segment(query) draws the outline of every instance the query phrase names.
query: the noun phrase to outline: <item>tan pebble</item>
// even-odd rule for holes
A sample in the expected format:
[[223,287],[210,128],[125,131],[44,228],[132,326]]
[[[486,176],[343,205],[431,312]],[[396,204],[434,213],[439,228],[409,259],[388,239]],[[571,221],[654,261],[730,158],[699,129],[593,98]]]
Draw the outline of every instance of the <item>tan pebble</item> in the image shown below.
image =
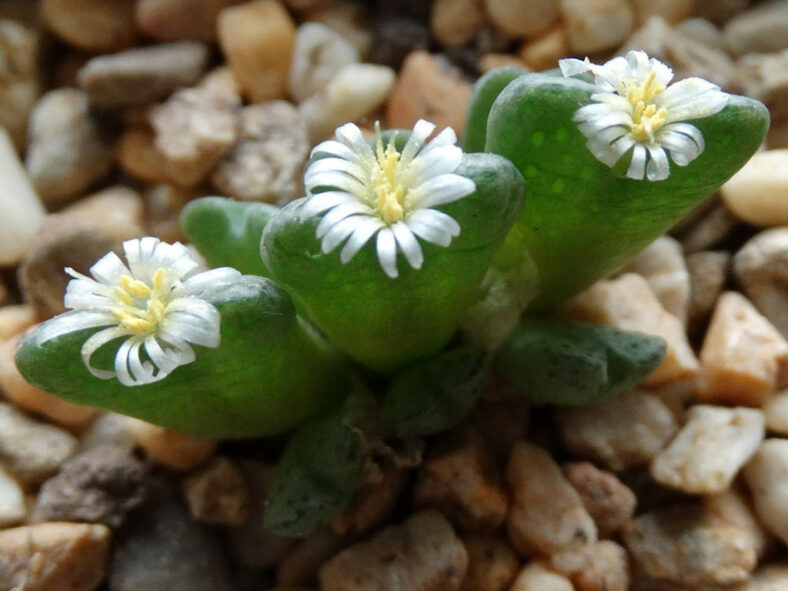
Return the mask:
[[164,164],[161,154],[156,150],[154,133],[146,127],[131,127],[124,132],[117,144],[117,156],[119,165],[125,172],[146,182],[159,183],[172,182]]
[[788,591],[788,564],[782,563],[776,563],[774,564],[766,564],[759,567],[748,583],[744,585],[742,589],[735,589],[735,591]]
[[433,5],[431,15],[430,24],[434,37],[445,47],[460,47],[472,39],[484,25],[486,20],[482,0],[437,0]]
[[97,411],[93,408],[75,404],[62,400],[29,384],[22,376],[17,369],[14,359],[18,345],[21,339],[21,335],[0,344],[0,385],[5,398],[23,410],[41,415],[51,422],[67,428],[76,429],[83,428],[95,418]]
[[389,100],[386,114],[389,127],[410,129],[418,119],[423,118],[435,123],[439,129],[450,125],[459,135],[463,128],[466,108],[469,101],[472,89],[470,84],[464,80],[456,69],[442,66],[428,52],[419,50],[409,54],[402,66],[398,80]]
[[110,412],[106,412],[100,416],[92,423],[88,429],[81,434],[80,439],[80,451],[86,451],[104,445],[110,445],[124,450],[130,452],[134,449],[135,443],[130,434],[128,428],[128,423],[126,416]]
[[740,224],[739,220],[734,216],[724,204],[718,201],[693,224],[679,237],[686,255],[714,248],[733,233]]
[[573,51],[583,55],[615,48],[623,42],[633,29],[635,18],[632,8],[626,0],[561,0],[561,10],[567,26],[567,32],[570,46]]
[[183,480],[184,496],[192,516],[200,522],[233,526],[243,525],[249,517],[249,491],[243,475],[231,461],[223,457],[216,457],[205,466]]
[[765,416],[766,426],[769,431],[784,436],[788,435],[788,389],[783,389],[772,396],[768,397],[764,405],[763,410]]
[[468,573],[460,591],[506,591],[519,570],[519,560],[515,552],[507,542],[496,537],[489,536],[470,536],[461,538],[469,556]]
[[0,219],[0,265],[16,265],[23,257],[33,242],[36,234],[45,219],[45,210],[19,158],[7,132],[0,126],[0,168],[4,172],[0,176],[0,210],[4,211]]
[[257,102],[285,98],[287,91],[287,81],[295,40],[295,25],[281,3],[276,0],[256,0],[248,3],[223,9],[219,15],[217,29],[220,46],[228,62],[250,101]]
[[23,491],[16,479],[0,464],[0,529],[15,525],[23,521],[27,515],[28,509]]
[[752,495],[756,512],[762,524],[785,544],[788,544],[788,440],[780,439],[768,439],[763,442],[754,456],[744,469],[745,480]]
[[5,589],[32,591],[94,591],[106,576],[110,554],[111,530],[104,525],[51,522],[0,531],[0,575]]
[[565,445],[575,455],[594,460],[613,470],[620,470],[640,465],[650,461],[665,447],[678,429],[674,415],[660,399],[643,391],[634,390],[607,402],[582,408],[560,410],[557,414],[559,431]]
[[559,18],[560,12],[559,2],[555,0],[522,0],[515,2],[508,0],[483,0],[486,11],[493,24],[504,34],[514,37],[523,37],[536,35],[547,29]]
[[788,338],[788,265],[788,228],[775,228],[761,232],[747,242],[735,255],[733,261],[733,270],[742,290],[758,309],[781,333],[784,337]]
[[40,67],[40,49],[39,36],[36,30],[14,20],[0,20],[0,54],[2,61],[0,68],[0,124],[11,137],[15,146],[22,152],[26,142],[28,118],[41,92]]
[[385,522],[390,516],[405,484],[405,473],[399,468],[392,466],[385,466],[380,468],[380,475],[378,479],[373,479],[362,484],[351,503],[339,514],[332,519],[330,525],[332,530],[339,535],[356,535],[369,531]]
[[527,66],[536,71],[550,70],[558,66],[558,60],[568,55],[570,51],[566,27],[561,23],[546,31],[537,37],[527,40],[517,53]]
[[288,552],[285,547],[286,554],[278,563],[276,570],[278,582],[283,585],[309,585],[316,584],[320,567],[341,550],[351,544],[352,538],[340,536],[329,529],[319,529],[319,530],[292,544],[293,540],[286,538],[280,538],[291,542],[292,549]]
[[127,229],[125,235],[132,237],[142,236],[144,232],[144,205],[143,200],[139,193],[129,187],[121,185],[115,185],[89,195],[62,209],[60,213],[72,215],[76,218],[91,219],[111,224],[124,225]]
[[667,448],[660,452],[651,464],[651,474],[655,481],[663,485],[676,488],[690,494],[708,494],[719,493],[728,489],[739,470],[751,457],[764,437],[764,416],[760,410],[741,408],[732,409],[705,405],[696,405],[689,410],[686,423]]
[[761,557],[771,548],[773,539],[758,519],[751,501],[741,485],[737,482],[727,490],[721,493],[703,496],[702,501],[704,506],[709,513],[736,527],[749,534],[752,546],[755,550],[757,555]]
[[361,542],[342,551],[325,563],[320,572],[320,584],[322,591],[372,591],[389,587],[401,589],[418,589],[422,591],[456,591],[460,589],[468,568],[468,555],[461,541],[456,536],[447,520],[439,512],[429,510],[414,514],[402,523],[387,527],[371,539]]
[[698,361],[689,344],[683,325],[679,319],[665,310],[646,280],[639,275],[628,273],[616,279],[600,281],[573,299],[567,306],[569,314],[580,320],[603,324],[626,330],[637,331],[658,336],[667,342],[667,353],[662,363],[642,384],[649,386],[655,386],[692,377],[698,369]]
[[780,50],[786,47],[785,39],[788,38],[788,3],[777,0],[764,3],[737,14],[726,23],[723,31],[728,49],[736,55],[755,54],[764,54]]
[[575,591],[574,587],[569,579],[547,568],[540,563],[536,562],[532,562],[525,566],[519,573],[509,591]]
[[571,462],[563,465],[562,469],[565,477],[579,494],[586,509],[593,519],[597,527],[600,538],[613,536],[624,526],[634,513],[636,502],[635,494],[611,472],[601,470],[589,462]]
[[196,196],[194,190],[167,184],[160,184],[149,187],[145,192],[144,197],[147,214],[147,222],[150,234],[170,243],[178,241],[187,242],[179,222],[179,215],[185,205]]
[[302,102],[323,88],[333,75],[345,65],[360,61],[358,50],[338,33],[325,25],[314,22],[306,22],[297,29],[295,44],[289,74],[289,93],[296,102]]
[[778,385],[778,379],[788,363],[788,343],[773,326],[752,305],[747,299],[735,292],[727,292],[719,298],[700,353],[701,366],[696,389],[697,397],[703,402],[761,407],[768,394],[774,391]]
[[508,496],[491,450],[475,429],[465,428],[460,431],[444,435],[430,450],[418,474],[414,489],[414,502],[419,508],[432,507],[438,509],[459,527],[469,531],[494,531],[504,522],[509,505]]
[[697,332],[708,320],[719,296],[722,292],[730,269],[731,255],[723,251],[701,251],[690,254],[685,260],[690,279],[690,298],[687,317],[688,332],[692,334]]
[[768,107],[773,122],[767,140],[767,145],[771,148],[787,147],[772,144],[779,143],[780,135],[784,144],[786,137],[786,120],[788,120],[788,47],[772,53],[743,55],[737,62],[737,81],[740,85],[744,94],[761,101]]
[[340,34],[343,39],[349,42],[355,47],[362,58],[368,54],[373,41],[373,35],[369,27],[369,20],[364,6],[352,1],[344,0],[335,0],[326,6],[319,6],[309,11],[304,20],[322,23]]
[[40,5],[41,18],[48,28],[68,43],[80,49],[93,52],[110,52],[132,46],[138,38],[133,16],[134,3],[127,0],[103,0],[99,2],[92,0],[43,0]]
[[237,4],[242,0],[137,0],[135,10],[135,16],[136,22],[142,32],[158,41],[178,41],[185,40],[214,41],[216,37],[216,22],[219,12],[225,7]]
[[205,438],[189,434],[183,434],[133,418],[128,417],[128,429],[137,444],[161,464],[176,470],[189,470],[201,464],[213,454],[216,448],[216,442]]
[[654,16],[659,16],[663,18],[668,22],[672,24],[680,23],[686,19],[692,14],[693,4],[693,0],[634,0],[633,5],[638,22],[642,23]]
[[711,514],[697,503],[685,503],[646,513],[633,520],[623,534],[623,538],[630,555],[641,572],[652,579],[694,589],[718,585],[722,586],[745,582],[757,564],[757,553],[749,532],[728,523],[721,518]]
[[788,149],[780,149],[756,153],[720,190],[726,205],[739,218],[754,225],[766,227],[788,225]]
[[36,316],[33,307],[27,304],[18,304],[14,305],[0,306],[0,341],[6,340],[17,334],[21,333],[36,323]]
[[788,120],[783,121],[773,121],[767,134],[766,141],[767,148],[771,150],[778,149],[788,149]]
[[579,553],[566,552],[566,553],[551,556],[551,566],[571,579],[576,591],[628,591],[630,582],[629,571],[629,558],[625,549],[615,542],[608,540],[602,540],[586,547]]
[[510,539],[520,553],[527,556],[537,552],[549,554],[565,550],[578,550],[597,540],[597,530],[593,520],[583,505],[581,497],[563,475],[560,468],[545,450],[521,440],[513,447],[507,468],[507,478],[512,499],[507,524]]
[[697,402],[695,395],[695,378],[690,378],[683,380],[670,383],[656,387],[644,389],[645,392],[660,399],[671,412],[679,423],[683,422],[686,409]]
[[524,73],[531,69],[518,57],[510,54],[502,53],[486,53],[479,58],[479,69],[482,73],[486,73],[492,70],[503,67],[514,67],[521,68]]

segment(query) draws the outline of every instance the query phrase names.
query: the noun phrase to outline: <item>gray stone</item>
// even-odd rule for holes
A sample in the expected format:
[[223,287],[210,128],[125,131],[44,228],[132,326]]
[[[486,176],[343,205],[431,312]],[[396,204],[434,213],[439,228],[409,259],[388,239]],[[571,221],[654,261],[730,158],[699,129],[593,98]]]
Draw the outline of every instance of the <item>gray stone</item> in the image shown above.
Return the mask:
[[112,143],[104,136],[100,124],[94,120],[89,111],[87,96],[81,91],[71,88],[59,88],[44,95],[37,104],[30,118],[28,150],[25,165],[35,188],[46,205],[59,204],[79,194],[108,173],[114,164],[114,149]]
[[106,108],[140,105],[158,100],[179,87],[192,85],[197,82],[207,67],[210,49],[205,44],[193,42],[182,42],[133,49],[118,53],[96,57],[88,61],[79,71],[77,77],[79,83],[93,105]]
[[731,255],[724,251],[699,251],[686,256],[686,263],[690,278],[691,292],[688,313],[688,332],[692,334],[697,333],[708,320],[723,289],[730,269]]
[[725,26],[723,32],[729,49],[736,55],[744,55],[750,53],[768,53],[788,47],[788,0],[773,0],[758,5],[733,17]]
[[120,531],[116,539],[108,583],[109,591],[165,590],[170,591],[230,591],[232,587],[227,564],[216,541],[206,529],[191,519],[186,508],[164,492],[162,498],[136,512],[127,527]]
[[147,467],[127,451],[114,446],[103,445],[77,455],[65,463],[57,474],[45,482],[41,488],[33,514],[33,521],[67,521],[101,523],[114,528],[120,527],[127,513],[144,501],[146,494]]
[[739,59],[737,71],[737,82],[744,94],[762,101],[769,109],[771,117],[775,120],[784,122],[788,120],[788,48],[774,53],[746,55]]

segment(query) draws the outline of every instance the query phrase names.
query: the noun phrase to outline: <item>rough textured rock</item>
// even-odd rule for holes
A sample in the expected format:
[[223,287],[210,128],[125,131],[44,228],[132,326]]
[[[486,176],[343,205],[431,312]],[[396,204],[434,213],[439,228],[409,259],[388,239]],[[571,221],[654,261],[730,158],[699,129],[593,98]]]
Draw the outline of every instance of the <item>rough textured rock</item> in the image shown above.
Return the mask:
[[35,30],[13,20],[0,20],[0,126],[4,127],[18,149],[25,145],[28,118],[40,93],[39,50],[39,37]]
[[58,469],[60,465],[76,452],[78,441],[71,435],[56,427],[35,421],[8,404],[0,402],[0,461],[24,484],[31,487],[39,484]]
[[284,203],[301,196],[303,191],[302,180],[303,168],[310,149],[306,125],[296,108],[286,101],[273,101],[246,107],[240,111],[240,122],[239,141],[221,160],[211,176],[212,184],[224,195],[238,199]]
[[788,166],[788,149],[779,149],[756,153],[736,174],[723,185],[720,191],[727,207],[738,217],[747,222],[758,226],[767,227],[788,225],[788,176],[784,172]]
[[623,394],[612,401],[583,408],[560,410],[557,415],[559,430],[565,445],[575,455],[592,459],[613,470],[621,470],[649,462],[666,446],[678,429],[676,420],[669,408],[658,398],[638,390]]
[[[588,556],[582,557],[579,568],[572,568],[570,572],[565,573],[571,580],[576,591],[628,591],[630,587],[629,558],[626,550],[617,543],[607,540],[602,540],[587,548],[585,552]],[[553,565],[557,567],[556,562],[556,557],[553,557]]]
[[91,104],[99,107],[112,108],[146,104],[158,100],[181,86],[190,86],[198,81],[208,64],[209,48],[204,44],[192,42],[183,42],[137,48],[114,54],[96,57],[90,60],[79,71],[77,77],[80,86],[87,95]]
[[746,298],[735,292],[726,292],[719,299],[701,349],[700,356],[702,366],[696,386],[696,395],[704,402],[716,404],[729,404],[760,407],[768,394],[774,391],[778,384],[778,379],[788,363],[788,343],[782,336],[752,305]]
[[155,460],[171,469],[178,470],[187,470],[197,467],[212,455],[216,448],[216,442],[199,436],[180,433],[130,417],[126,419],[128,430],[137,445],[144,449]]
[[651,474],[658,483],[678,489],[690,494],[707,494],[720,493],[728,489],[739,470],[751,457],[764,437],[764,415],[760,410],[744,408],[731,409],[697,404],[688,411],[686,423],[667,448],[660,452],[651,464]]
[[233,462],[223,457],[215,457],[206,465],[184,479],[183,484],[184,496],[191,514],[195,519],[204,523],[237,526],[244,524],[249,517],[250,507],[249,490],[243,475]]
[[43,0],[40,4],[40,15],[45,25],[59,37],[68,43],[80,49],[95,52],[107,52],[116,51],[133,45],[138,38],[133,17],[134,3],[127,0],[103,0],[99,2],[92,0]]
[[[737,82],[742,88],[744,94],[762,101],[768,107],[773,123],[773,130],[784,130],[788,117],[788,48],[781,51],[767,54],[748,54],[739,59],[737,65]],[[771,139],[767,136],[767,144],[776,137],[771,133]],[[784,135],[777,131],[777,135]]]
[[128,512],[142,503],[146,495],[147,467],[125,450],[111,445],[95,447],[72,458],[62,465],[58,473],[44,483],[40,490],[33,513],[33,521],[69,521],[99,523],[116,528],[122,524]]
[[461,529],[472,531],[493,531],[505,521],[509,500],[493,455],[486,443],[475,430],[468,428],[445,436],[432,447],[420,469],[414,488],[414,502],[419,507],[431,507],[439,510]]
[[780,439],[767,439],[762,443],[754,456],[744,469],[745,480],[752,495],[756,512],[763,525],[784,543],[788,543],[788,440]]
[[108,586],[110,591],[138,591],[142,589],[166,589],[170,591],[228,591],[232,589],[228,568],[219,546],[209,532],[191,519],[187,511],[174,499],[166,497],[134,513],[129,525],[117,537],[113,554]]
[[636,504],[636,498],[633,492],[616,477],[613,473],[599,469],[589,462],[572,462],[563,465],[562,470],[569,483],[577,490],[586,509],[595,522],[600,538],[609,537],[616,534],[633,516]]
[[330,525],[332,530],[339,535],[354,536],[369,531],[385,522],[390,516],[405,484],[406,476],[403,470],[391,465],[386,465],[379,468],[379,478],[371,479],[362,483],[353,500],[343,511],[332,519]]
[[751,544],[759,558],[763,557],[772,548],[774,539],[757,518],[751,498],[747,493],[742,485],[736,482],[729,489],[719,494],[705,495],[701,498],[703,505],[709,513],[738,528],[749,535]]
[[574,52],[584,55],[615,48],[625,40],[633,28],[635,20],[633,9],[626,0],[561,0],[561,8],[563,17],[566,23],[569,42],[570,46]]
[[727,22],[723,31],[727,45],[734,54],[741,55],[752,53],[767,53],[785,48],[788,44],[788,3],[784,0],[771,0],[737,15]]
[[447,520],[436,511],[425,511],[415,514],[401,524],[390,526],[369,540],[362,542],[342,551],[326,563],[320,571],[320,582],[322,591],[374,591],[386,589],[412,589],[422,591],[444,591],[459,590],[468,569],[468,555],[461,541],[457,538]]
[[35,591],[94,591],[106,576],[110,548],[111,530],[104,525],[65,523],[45,523],[0,531],[0,589]]
[[338,33],[321,23],[308,22],[301,25],[296,32],[296,37],[289,74],[289,93],[296,102],[301,102],[322,89],[334,74],[346,65],[360,61],[358,50]]
[[517,573],[519,566],[519,560],[516,554],[507,542],[496,537],[478,536],[462,537],[463,543],[468,553],[469,562],[467,574],[460,591],[507,591]]
[[29,143],[25,165],[31,180],[38,194],[46,205],[59,204],[75,196],[106,175],[112,168],[114,161],[113,147],[101,127],[91,116],[86,95],[78,90],[70,88],[59,88],[44,95],[37,104],[30,118]]
[[[724,287],[731,264],[731,255],[724,251],[699,251],[686,257],[686,264],[690,279],[691,292],[688,310],[688,332],[693,335],[707,322]],[[786,326],[788,330],[788,320]]]
[[507,468],[507,476],[512,498],[507,524],[510,539],[520,553],[527,556],[535,553],[552,554],[561,551],[580,551],[585,546],[597,540],[597,530],[593,520],[585,508],[580,496],[563,475],[559,467],[546,451],[522,440],[513,447]]
[[649,578],[665,583],[697,588],[706,585],[729,585],[746,581],[757,564],[757,553],[747,532],[709,513],[699,505],[687,503],[643,514],[633,521],[624,532],[624,540],[631,555],[640,570]]
[[225,8],[220,12],[217,24],[217,33],[222,50],[229,64],[251,103],[284,98],[287,92],[287,81],[295,39],[295,26],[287,12],[278,0],[256,0],[245,4]]

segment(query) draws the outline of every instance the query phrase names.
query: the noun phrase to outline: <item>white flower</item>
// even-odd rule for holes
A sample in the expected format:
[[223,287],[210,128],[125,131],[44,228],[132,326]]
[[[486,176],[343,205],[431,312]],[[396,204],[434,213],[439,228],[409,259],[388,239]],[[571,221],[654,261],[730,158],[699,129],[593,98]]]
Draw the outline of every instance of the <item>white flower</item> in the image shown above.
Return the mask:
[[721,91],[718,86],[699,78],[688,78],[668,86],[674,74],[669,67],[641,51],[631,51],[624,57],[616,57],[601,66],[575,59],[562,59],[558,63],[564,76],[572,76],[588,72],[592,74],[600,91],[590,96],[596,102],[579,108],[574,118],[580,130],[588,139],[587,146],[596,158],[611,167],[631,151],[631,159],[626,175],[630,179],[657,181],[669,178],[670,168],[666,151],[677,166],[686,166],[704,151],[704,139],[700,129],[684,121],[710,116],[722,110],[727,103],[729,95]]
[[[196,360],[191,344],[214,348],[220,344],[220,316],[216,307],[202,298],[209,292],[225,288],[239,279],[241,274],[233,268],[220,268],[196,274],[198,264],[181,243],[167,244],[152,236],[124,242],[123,246],[128,267],[111,251],[90,268],[92,279],[67,267],[66,272],[74,278],[68,283],[64,304],[73,311],[57,317],[45,325],[39,341],[43,343],[68,333],[89,328],[106,327],[87,338],[81,349],[81,356],[88,369],[94,376],[104,379],[116,377],[122,385],[131,386],[147,384],[163,379],[176,368]],[[124,339],[114,356],[114,371],[101,370],[91,366],[91,357],[99,348],[116,339]]]
[[446,247],[460,232],[460,225],[453,218],[433,207],[456,201],[474,192],[475,184],[471,179],[454,173],[461,161],[464,152],[456,145],[457,138],[452,128],[446,128],[429,142],[424,144],[436,125],[419,119],[401,152],[396,149],[394,138],[384,147],[379,127],[376,123],[375,150],[369,145],[356,125],[349,123],[336,129],[337,140],[328,140],[315,147],[311,155],[321,154],[328,156],[313,161],[304,175],[308,197],[300,209],[303,220],[324,213],[316,231],[323,253],[329,253],[345,242],[339,257],[343,264],[351,260],[370,239],[376,235],[376,251],[382,269],[391,279],[398,276],[396,257],[400,251],[413,269],[420,269],[423,263],[423,253],[417,237],[424,241]]

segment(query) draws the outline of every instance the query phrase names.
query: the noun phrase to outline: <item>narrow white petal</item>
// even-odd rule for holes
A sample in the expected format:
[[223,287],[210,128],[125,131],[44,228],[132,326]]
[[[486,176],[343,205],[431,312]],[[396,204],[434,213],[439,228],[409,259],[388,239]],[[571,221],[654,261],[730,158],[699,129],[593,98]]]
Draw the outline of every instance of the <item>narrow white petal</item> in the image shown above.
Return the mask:
[[91,364],[91,360],[92,356],[99,348],[116,339],[128,336],[128,332],[124,329],[120,327],[110,327],[97,332],[86,340],[81,349],[81,355],[82,359],[90,373],[96,377],[102,379],[110,379],[116,375],[113,371],[96,369]]
[[130,271],[117,255],[113,252],[109,252],[92,265],[90,269],[91,274],[100,282],[106,285],[111,285],[116,283],[122,275],[128,275]]
[[397,278],[398,272],[396,262],[396,255],[397,251],[396,242],[393,232],[390,228],[383,228],[378,234],[376,248],[379,261],[385,274],[391,278]]
[[345,159],[330,157],[320,159],[312,162],[306,170],[304,182],[308,190],[316,186],[313,182],[315,178],[319,179],[321,174],[328,172],[342,172],[351,176],[361,183],[365,183],[369,175],[367,171],[360,165]]
[[171,348],[164,349],[155,336],[150,336],[145,339],[144,344],[145,350],[151,361],[161,374],[167,375],[172,372],[175,368],[181,365],[181,360],[182,356],[179,349]]
[[463,155],[462,149],[457,146],[444,146],[434,150],[420,154],[414,159],[401,178],[401,182],[409,186],[415,187],[425,182],[430,178],[444,174],[452,173],[457,169],[461,162]]
[[221,267],[199,273],[188,278],[180,287],[173,290],[172,297],[194,296],[203,297],[207,297],[224,290],[228,287],[235,284],[242,278],[242,274],[236,269],[229,267]]
[[454,146],[458,140],[456,133],[451,127],[446,127],[424,146],[418,155],[425,156],[432,153],[433,151],[441,149],[448,146]]
[[363,203],[356,201],[341,204],[335,207],[323,216],[316,229],[316,237],[320,239],[336,224],[342,220],[352,215],[363,214],[371,215],[375,213],[370,207]]
[[647,158],[647,150],[645,146],[641,144],[638,144],[633,147],[632,158],[628,169],[626,175],[629,179],[641,180],[644,178]]
[[668,113],[666,121],[671,122],[683,121],[710,116],[722,110],[727,104],[730,95],[721,91],[718,86],[699,78],[689,78],[680,81],[669,87],[655,99],[655,104],[659,107],[664,107]]
[[349,239],[340,252],[340,259],[343,264],[348,263],[370,239],[375,233],[385,225],[380,219],[373,217],[362,217],[358,222]]
[[154,378],[155,368],[151,362],[147,360],[143,362],[141,358],[140,352],[143,342],[135,339],[130,347],[128,355],[128,365],[130,372],[134,379],[137,385],[141,385],[159,380],[166,376],[160,374]]
[[355,195],[342,191],[327,191],[312,195],[305,200],[299,208],[298,213],[301,219],[305,220],[310,218],[349,200],[357,201],[358,199]]
[[669,150],[673,161],[679,166],[686,166],[698,156],[701,152],[697,143],[689,136],[671,129],[672,126],[665,126],[658,136],[659,143]]
[[561,72],[564,77],[573,77],[591,71],[593,64],[586,60],[581,60],[573,58],[559,59],[559,67]]
[[326,154],[347,160],[358,164],[362,163],[362,159],[355,151],[345,144],[335,140],[326,140],[313,148],[310,154],[310,158],[312,158],[318,154]]
[[664,149],[659,146],[648,146],[649,155],[650,157],[646,169],[646,176],[649,181],[659,181],[669,178],[670,171],[668,159]]
[[330,187],[351,193],[361,198],[365,195],[367,191],[364,185],[356,179],[342,172],[329,170],[312,174],[310,174],[308,170],[304,180],[307,191],[311,192],[320,187]]
[[118,321],[112,313],[104,311],[82,310],[78,310],[62,314],[55,317],[42,324],[36,332],[37,342],[42,344],[55,339],[61,336],[82,330],[91,328],[95,328],[114,325]]
[[354,150],[358,154],[364,158],[370,158],[374,156],[372,149],[364,138],[360,129],[354,123],[347,123],[338,128],[335,133],[338,140]]
[[474,181],[467,177],[454,174],[444,174],[430,179],[412,190],[412,207],[427,208],[456,201],[473,193],[476,189]]
[[404,147],[401,154],[400,160],[405,166],[412,160],[422,147],[429,136],[434,130],[436,126],[434,124],[423,119],[419,119],[415,124],[409,138]]
[[321,243],[321,249],[324,254],[328,254],[338,247],[356,228],[361,221],[366,216],[356,216],[346,217],[330,228],[327,233],[323,236]]
[[415,236],[406,224],[402,222],[398,222],[390,226],[400,250],[404,255],[411,267],[415,269],[420,269],[424,261],[423,252]]
[[461,228],[458,222],[449,215],[439,210],[433,209],[420,209],[410,213],[405,220],[407,224],[416,223],[425,224],[436,228],[447,233],[451,236],[457,236],[461,233]]

